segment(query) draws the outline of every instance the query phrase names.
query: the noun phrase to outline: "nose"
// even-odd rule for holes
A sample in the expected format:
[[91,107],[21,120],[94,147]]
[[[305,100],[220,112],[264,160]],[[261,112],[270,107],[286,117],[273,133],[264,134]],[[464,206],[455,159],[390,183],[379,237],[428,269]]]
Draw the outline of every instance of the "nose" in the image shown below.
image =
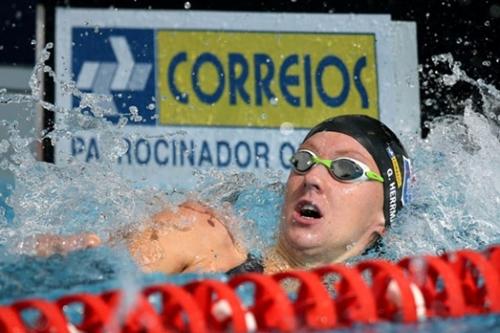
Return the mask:
[[330,180],[326,177],[331,177],[328,170],[324,166],[316,164],[303,176],[304,186],[305,190],[313,190],[317,192],[322,193],[326,184]]

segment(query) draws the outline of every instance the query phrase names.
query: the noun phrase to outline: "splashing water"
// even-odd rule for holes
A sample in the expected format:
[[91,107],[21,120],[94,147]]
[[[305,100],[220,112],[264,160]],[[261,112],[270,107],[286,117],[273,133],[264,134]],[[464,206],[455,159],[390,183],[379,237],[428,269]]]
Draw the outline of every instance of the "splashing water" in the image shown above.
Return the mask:
[[410,155],[414,157],[414,173],[416,181],[413,185],[413,198],[408,208],[403,210],[397,222],[384,240],[388,259],[394,259],[424,253],[439,253],[445,250],[454,250],[464,248],[480,249],[492,244],[500,242],[500,180],[497,176],[500,163],[500,131],[498,114],[500,105],[500,92],[494,87],[481,80],[471,79],[460,67],[460,63],[454,61],[450,53],[433,57],[435,64],[444,63],[449,66],[451,73],[437,77],[443,85],[451,86],[461,81],[469,84],[478,89],[482,99],[482,109],[475,109],[470,98],[465,99],[456,105],[463,107],[463,115],[450,115],[438,117],[429,123],[430,135],[424,140],[419,140],[408,145]]
[[[0,142],[0,168],[11,170],[15,177],[15,187],[6,202],[15,210],[14,220],[10,223],[0,210],[0,246],[7,251],[0,269],[0,281],[11,281],[6,288],[25,291],[7,295],[15,297],[29,293],[22,286],[27,283],[36,286],[43,283],[49,289],[57,285],[58,278],[78,284],[90,284],[115,277],[122,280],[114,285],[126,285],[128,290],[136,290],[138,271],[125,264],[123,247],[91,250],[94,256],[72,254],[65,258],[52,259],[64,273],[62,277],[50,279],[53,268],[41,269],[30,276],[40,276],[39,280],[28,282],[24,274],[6,274],[10,266],[18,264],[36,267],[29,259],[16,260],[18,254],[31,254],[32,249],[27,242],[31,236],[42,233],[74,233],[91,231],[106,239],[126,228],[137,227],[157,211],[179,202],[192,194],[137,184],[125,179],[114,171],[114,162],[127,151],[124,138],[134,139],[138,134],[124,133],[123,128],[130,119],[123,117],[114,125],[107,121],[109,97],[83,93],[77,90],[74,82],[60,82],[65,92],[79,98],[79,105],[70,110],[42,101],[39,74],[45,73],[57,81],[57,75],[44,62],[49,58],[52,46],[48,44],[34,70],[30,83],[32,95],[11,95],[5,90],[0,90],[0,104],[19,103],[38,104],[59,115],[54,131],[31,138],[22,137],[15,123],[0,123],[9,133],[9,139]],[[435,61],[449,65],[452,74],[435,77],[444,85],[453,85],[461,81],[471,84],[479,90],[484,105],[478,111],[466,98],[462,103],[465,113],[461,116],[442,116],[429,124],[431,131],[427,139],[407,141],[406,145],[414,161],[413,201],[404,209],[384,240],[384,257],[396,260],[404,256],[463,248],[480,248],[500,241],[500,179],[495,176],[500,162],[499,127],[500,93],[493,87],[480,80],[472,80],[449,55],[435,56]],[[222,220],[231,221],[229,226],[246,247],[258,253],[273,243],[284,192],[281,174],[271,172],[260,178],[248,173],[229,174],[213,171],[200,171],[193,175],[197,180],[197,198],[222,212]],[[64,155],[65,163],[55,165],[36,161],[32,148],[44,137],[50,138],[56,145],[60,140],[70,138],[79,131],[96,131],[101,139],[102,160],[90,165]],[[97,270],[87,269],[83,272],[76,268],[83,262]],[[130,120],[134,120],[138,114],[136,107],[132,107]],[[281,130],[294,130],[286,124]],[[183,135],[183,133],[166,133],[165,135]],[[78,275],[71,275],[71,266]],[[59,267],[70,267],[65,271]],[[24,266],[17,266],[21,272]]]
[[[73,82],[64,84],[66,90],[81,98],[80,105],[72,110],[63,109],[42,100],[38,76],[43,72],[57,80],[55,73],[43,63],[50,57],[49,49],[53,47],[49,43],[42,54],[40,62],[36,65],[30,81],[31,96],[10,95],[3,91],[0,95],[0,102],[5,104],[27,102],[33,106],[37,103],[61,116],[51,133],[42,133],[41,137],[50,138],[55,144],[64,138],[69,138],[78,131],[85,130],[99,131],[103,144],[102,163],[94,164],[84,164],[68,156],[61,159],[67,162],[64,166],[50,164],[37,161],[30,146],[39,142],[39,138],[27,138],[21,137],[16,123],[1,123],[9,132],[9,139],[3,143],[5,154],[11,147],[11,159],[2,158],[2,168],[7,169],[15,176],[15,189],[6,202],[15,210],[15,217],[12,224],[3,224],[5,230],[1,230],[3,235],[10,235],[10,239],[4,239],[8,249],[22,250],[28,248],[24,242],[30,236],[42,233],[77,233],[85,230],[96,232],[105,239],[114,231],[125,226],[145,219],[157,209],[153,204],[166,203],[161,192],[153,188],[142,190],[134,188],[132,184],[115,173],[112,168],[112,163],[120,156],[126,152],[127,147],[119,130],[122,123],[115,127],[103,117],[110,112],[99,107],[103,96],[92,96],[77,91]],[[86,114],[81,112],[84,107],[89,107],[91,114]]]
[[393,259],[420,253],[438,253],[443,250],[466,248],[480,249],[500,241],[500,221],[498,221],[500,196],[500,181],[496,175],[500,159],[500,147],[497,136],[493,133],[499,129],[483,116],[467,108],[463,116],[448,116],[435,119],[431,125],[431,135],[418,145],[411,147],[412,155],[415,156],[414,164],[416,183],[414,187],[412,202],[407,209],[403,210],[398,222],[385,240],[388,251]]
[[[22,137],[16,122],[1,121],[0,126],[10,133],[8,139],[0,142],[0,167],[11,172],[15,178],[15,187],[5,201],[16,213],[11,222],[6,217],[4,211],[0,211],[0,275],[1,295],[0,302],[42,294],[55,295],[49,290],[58,288],[73,291],[72,287],[84,284],[91,286],[106,281],[112,281],[107,287],[117,288],[121,286],[130,291],[137,290],[141,280],[141,275],[120,243],[114,248],[102,248],[88,251],[79,251],[64,257],[54,256],[45,260],[31,256],[35,253],[33,236],[41,234],[72,234],[86,232],[97,233],[104,241],[133,228],[140,228],[155,213],[186,199],[187,194],[174,189],[170,192],[125,179],[115,171],[116,160],[127,151],[126,139],[132,142],[142,134],[138,133],[123,132],[123,128],[129,120],[139,121],[137,106],[129,107],[130,119],[122,115],[116,124],[107,121],[105,117],[112,114],[109,108],[110,97],[79,92],[74,82],[59,82],[65,93],[79,98],[79,105],[71,109],[62,108],[43,100],[39,77],[44,73],[58,83],[57,73],[43,63],[49,58],[52,45],[48,43],[35,67],[30,81],[31,95],[10,94],[4,88],[0,92],[0,104],[26,103],[33,111],[38,104],[57,115],[57,121],[52,132],[42,132],[31,137]],[[237,218],[230,226],[248,246],[258,246],[245,230],[239,230],[236,221],[241,221],[244,210],[229,216],[228,193],[235,193],[232,199],[233,204],[240,189],[266,187],[269,183],[265,181],[256,181],[256,176],[249,174],[226,176],[222,173],[213,171],[199,171],[195,175],[202,190],[196,196],[214,208],[226,209],[228,217]],[[83,131],[97,133],[100,139],[101,158],[95,163],[83,163],[70,156],[59,156],[60,163],[56,165],[37,161],[34,151],[43,138],[50,138],[55,145]],[[164,137],[185,135],[182,131],[165,133]],[[134,297],[133,291],[124,301],[130,305]],[[267,179],[275,182],[278,176],[270,172]],[[25,275],[26,270],[34,273]],[[66,283],[59,283],[62,278]]]

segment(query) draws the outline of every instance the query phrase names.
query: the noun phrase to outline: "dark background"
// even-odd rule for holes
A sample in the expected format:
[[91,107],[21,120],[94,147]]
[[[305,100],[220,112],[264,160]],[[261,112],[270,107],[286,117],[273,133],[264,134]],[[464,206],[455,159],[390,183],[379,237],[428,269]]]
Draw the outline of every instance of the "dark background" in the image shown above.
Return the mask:
[[[351,0],[324,0],[252,1],[248,0],[230,2],[209,0],[177,1],[173,0],[165,1],[108,1],[46,0],[41,2],[48,5],[110,7],[110,3],[117,8],[157,8],[172,9],[213,10],[280,12],[358,13],[390,13],[393,20],[409,20],[417,22],[419,63],[422,69],[420,75],[422,122],[444,113],[460,113],[462,108],[456,105],[470,96],[480,111],[481,101],[477,90],[469,84],[460,83],[450,88],[438,84],[437,80],[430,78],[429,73],[445,73],[450,71],[443,66],[435,66],[430,59],[434,54],[451,53],[455,60],[462,62],[462,67],[471,78],[483,80],[500,88],[500,39],[499,35],[500,9],[500,0]],[[0,65],[15,65],[32,66],[34,62],[34,46],[30,43],[35,37],[35,24],[36,0],[16,1],[0,1]],[[423,136],[428,131],[423,125]]]

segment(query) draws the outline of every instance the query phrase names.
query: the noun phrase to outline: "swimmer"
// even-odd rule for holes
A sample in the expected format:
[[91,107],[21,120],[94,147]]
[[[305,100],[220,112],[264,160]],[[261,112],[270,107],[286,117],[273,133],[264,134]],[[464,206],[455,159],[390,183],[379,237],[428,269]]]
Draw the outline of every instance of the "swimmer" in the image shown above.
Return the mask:
[[[128,233],[125,239],[132,256],[145,271],[156,271],[172,274],[186,272],[224,272],[234,274],[253,271],[271,273],[293,269],[305,269],[328,264],[344,262],[350,258],[361,254],[376,243],[393,221],[397,213],[405,204],[410,170],[407,153],[395,134],[378,120],[360,115],[347,115],[327,119],[311,129],[291,159],[292,170],[286,184],[277,240],[276,244],[265,251],[261,259],[240,246],[216,211],[200,203],[187,201],[174,210],[164,210],[153,217],[151,223],[136,231]],[[92,247],[100,243],[95,235],[87,234],[76,243],[75,248]],[[40,241],[40,253],[51,254]]]

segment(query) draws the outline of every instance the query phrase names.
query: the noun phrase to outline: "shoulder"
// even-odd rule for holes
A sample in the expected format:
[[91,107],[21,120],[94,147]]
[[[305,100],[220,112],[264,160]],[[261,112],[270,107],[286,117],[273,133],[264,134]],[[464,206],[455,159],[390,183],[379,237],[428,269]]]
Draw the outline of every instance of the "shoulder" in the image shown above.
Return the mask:
[[225,223],[218,217],[223,214],[218,214],[214,210],[202,211],[181,205],[179,209],[181,216],[190,216],[192,223],[189,228],[191,235],[189,239],[194,245],[188,245],[191,261],[189,266],[184,271],[223,272],[224,272],[241,263],[246,259],[246,253]]
[[[156,230],[160,234],[164,236],[171,234],[182,234],[185,241],[189,239],[185,237],[194,238],[198,240],[207,239],[218,242],[234,242],[232,234],[223,222],[211,213],[198,211],[185,206],[178,206],[175,210],[169,209],[162,211],[154,216],[149,227]],[[202,244],[199,242],[194,242],[194,244],[185,244],[186,246],[195,247]]]

